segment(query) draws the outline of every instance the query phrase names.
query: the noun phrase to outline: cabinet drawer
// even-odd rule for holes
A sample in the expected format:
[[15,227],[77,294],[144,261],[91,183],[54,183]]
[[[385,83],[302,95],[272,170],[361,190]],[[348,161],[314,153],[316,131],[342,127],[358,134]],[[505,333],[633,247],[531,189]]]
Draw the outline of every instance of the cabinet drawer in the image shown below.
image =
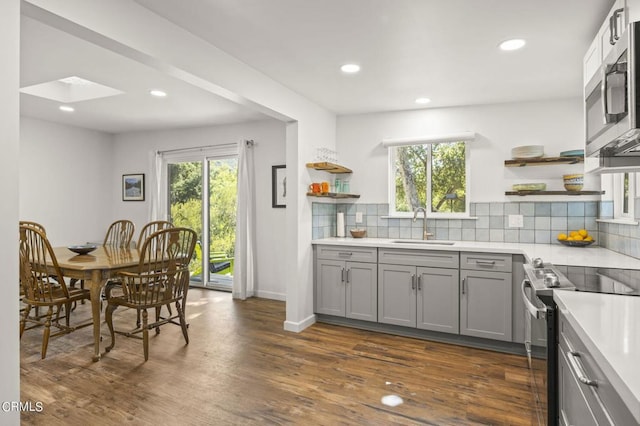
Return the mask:
[[377,259],[377,248],[373,247],[341,246],[328,246],[320,245],[316,247],[316,255],[318,259],[354,261],[363,262],[376,263]]
[[378,254],[378,263],[383,264],[418,266],[446,268],[458,269],[459,265],[459,252],[451,251],[414,250],[408,249],[384,249],[380,248]]
[[[576,378],[579,374],[598,383],[595,387],[579,382],[580,388],[594,413],[603,412],[599,417],[606,413],[603,417],[610,416],[614,424],[619,425],[636,424],[631,413],[596,362],[592,355],[568,322],[563,314],[559,317],[559,359],[573,359],[577,368],[583,371],[576,371],[571,365],[571,369]],[[571,357],[571,353],[576,354]]]
[[499,254],[468,252],[464,252],[460,254],[460,268],[466,270],[481,270],[501,272],[512,272],[512,255],[508,254]]

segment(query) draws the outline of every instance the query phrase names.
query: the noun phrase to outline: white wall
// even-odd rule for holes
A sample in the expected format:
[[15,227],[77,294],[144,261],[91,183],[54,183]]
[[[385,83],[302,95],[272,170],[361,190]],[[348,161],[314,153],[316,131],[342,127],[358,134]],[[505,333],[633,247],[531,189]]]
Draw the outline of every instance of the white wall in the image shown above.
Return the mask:
[[106,133],[53,123],[26,117],[20,117],[20,194],[19,207],[20,219],[37,221],[46,227],[48,237],[54,246],[61,246],[89,242],[102,242],[107,229],[113,218],[112,191],[120,189],[120,180],[113,177],[112,135]]
[[[304,164],[313,158],[315,146],[335,147],[336,139],[335,115],[185,30],[158,16],[131,0],[88,2],[81,0],[24,0],[22,8],[24,14],[82,38],[89,37],[93,43],[147,65],[201,88],[286,122],[286,162],[288,166],[287,180],[290,190],[287,205],[284,247],[288,259],[285,276],[287,300],[285,330],[300,331],[315,322],[313,311],[313,278],[311,216],[311,204],[304,195],[310,178]],[[42,13],[39,7],[51,13]]]
[[[583,124],[582,99],[575,98],[540,102],[527,102],[390,112],[337,117],[337,147],[340,162],[354,170],[351,180],[351,191],[361,194],[360,203],[388,203],[388,151],[381,146],[382,139],[453,133],[464,131],[477,132],[477,138],[470,143],[471,169],[471,202],[506,201],[515,199],[504,195],[505,190],[510,190],[513,183],[536,182],[545,182],[549,190],[563,190],[562,173],[582,173],[582,165],[558,165],[542,167],[504,168],[504,160],[511,159],[511,148],[524,145],[544,145],[546,156],[556,156],[562,151],[583,148]],[[599,179],[594,176],[585,176],[585,189],[599,189]],[[524,201],[532,201],[534,197],[527,197]],[[544,199],[536,195],[535,200]],[[548,200],[557,201],[557,197]],[[524,200],[516,197],[515,201]]]
[[20,397],[19,375],[20,371],[18,330],[17,319],[19,314],[18,299],[18,252],[17,248],[18,196],[19,122],[19,62],[20,6],[19,0],[5,0],[0,3],[0,56],[4,62],[0,70],[0,125],[2,155],[0,157],[0,192],[3,198],[0,207],[0,263],[3,279],[3,290],[0,299],[0,334],[2,341],[0,348],[0,375],[2,382],[0,389],[0,425],[20,425],[20,412],[6,410],[5,402],[19,401]]
[[[271,207],[271,166],[285,164],[285,124],[269,118],[268,120],[232,125],[120,134],[115,136],[112,180],[120,179],[122,174],[133,173],[145,173],[147,180],[150,175],[150,155],[157,150],[165,150],[233,143],[244,140],[254,140],[255,171],[257,191],[256,197],[257,223],[257,296],[284,300],[286,291],[286,259],[282,238],[285,234],[285,209]],[[128,218],[134,221],[137,230],[149,220],[149,189],[147,187],[146,202],[122,202],[120,190],[111,193],[114,217]]]

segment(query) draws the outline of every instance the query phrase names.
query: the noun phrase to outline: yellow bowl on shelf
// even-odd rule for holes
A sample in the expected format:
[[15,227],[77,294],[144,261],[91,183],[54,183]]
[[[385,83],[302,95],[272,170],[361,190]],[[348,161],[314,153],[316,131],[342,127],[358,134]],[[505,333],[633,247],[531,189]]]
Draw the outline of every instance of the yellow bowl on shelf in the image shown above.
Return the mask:
[[563,180],[564,186],[567,191],[579,191],[583,188],[584,174],[567,174],[563,176]]

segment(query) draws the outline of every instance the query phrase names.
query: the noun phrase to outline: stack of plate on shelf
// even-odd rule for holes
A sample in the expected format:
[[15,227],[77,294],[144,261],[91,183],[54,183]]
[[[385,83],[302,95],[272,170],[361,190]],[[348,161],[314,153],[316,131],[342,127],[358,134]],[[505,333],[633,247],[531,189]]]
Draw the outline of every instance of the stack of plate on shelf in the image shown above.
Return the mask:
[[579,156],[584,156],[584,149],[575,149],[577,150],[573,150],[560,152],[560,157]]
[[522,184],[514,184],[512,187],[514,191],[523,192],[543,191],[547,188],[545,183],[524,183]]
[[516,159],[537,158],[544,156],[544,145],[530,145],[528,146],[522,146],[513,148],[511,151],[512,158]]

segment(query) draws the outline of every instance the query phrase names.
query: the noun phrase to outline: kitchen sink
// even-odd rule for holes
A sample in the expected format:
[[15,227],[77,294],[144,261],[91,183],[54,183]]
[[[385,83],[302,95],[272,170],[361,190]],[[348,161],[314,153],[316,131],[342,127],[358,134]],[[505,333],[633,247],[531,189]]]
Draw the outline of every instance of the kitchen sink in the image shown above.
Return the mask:
[[416,240],[406,239],[403,239],[399,240],[393,240],[390,242],[395,243],[409,244],[430,245],[454,245],[455,243],[454,241],[434,240]]

